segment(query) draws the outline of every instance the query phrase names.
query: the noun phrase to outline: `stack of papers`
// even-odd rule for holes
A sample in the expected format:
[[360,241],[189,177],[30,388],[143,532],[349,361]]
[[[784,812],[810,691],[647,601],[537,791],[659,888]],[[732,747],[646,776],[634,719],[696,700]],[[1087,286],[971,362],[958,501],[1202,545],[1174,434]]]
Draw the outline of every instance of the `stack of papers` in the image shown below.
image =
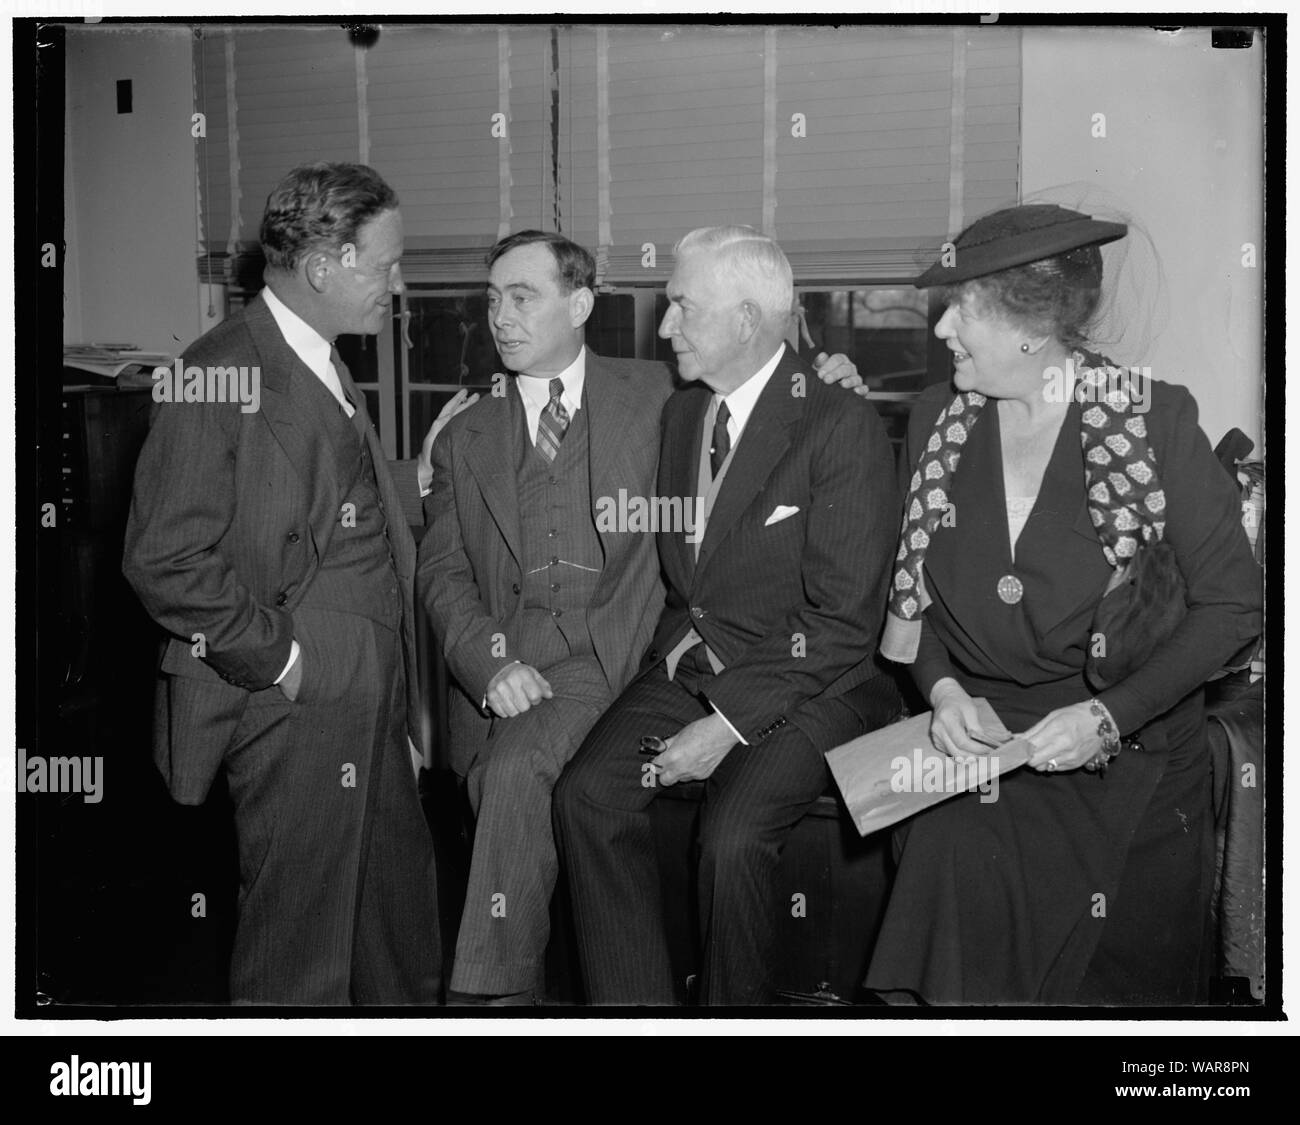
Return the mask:
[[63,362],[65,366],[107,377],[116,378],[126,369],[145,368],[151,373],[156,366],[171,366],[174,358],[168,354],[141,350],[130,344],[90,344],[65,346]]

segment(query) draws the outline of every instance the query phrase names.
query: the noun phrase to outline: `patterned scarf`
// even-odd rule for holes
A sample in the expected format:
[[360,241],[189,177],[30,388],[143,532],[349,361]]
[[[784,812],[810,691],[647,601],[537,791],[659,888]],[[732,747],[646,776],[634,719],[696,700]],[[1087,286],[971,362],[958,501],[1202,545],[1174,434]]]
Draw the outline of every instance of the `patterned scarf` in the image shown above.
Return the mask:
[[[1077,376],[1072,397],[1083,407],[1081,433],[1089,511],[1108,563],[1118,571],[1128,564],[1141,543],[1159,542],[1163,536],[1165,501],[1143,415],[1133,410],[1133,380],[1146,377],[1077,351],[1070,357]],[[918,652],[922,614],[930,600],[924,588],[923,568],[926,550],[949,505],[948,494],[965,444],[986,402],[986,396],[973,392],[960,393],[941,411],[911,479],[881,649],[883,656],[898,663],[914,663]]]

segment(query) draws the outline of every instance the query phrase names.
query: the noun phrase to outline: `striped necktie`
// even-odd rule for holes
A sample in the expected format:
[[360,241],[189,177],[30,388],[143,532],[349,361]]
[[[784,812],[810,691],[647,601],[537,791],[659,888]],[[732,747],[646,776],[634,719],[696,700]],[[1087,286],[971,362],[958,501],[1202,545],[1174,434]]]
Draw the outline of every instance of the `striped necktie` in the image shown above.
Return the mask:
[[561,400],[564,387],[562,380],[558,378],[550,379],[550,398],[539,419],[536,442],[536,448],[549,463],[554,461],[570,421],[568,413]]

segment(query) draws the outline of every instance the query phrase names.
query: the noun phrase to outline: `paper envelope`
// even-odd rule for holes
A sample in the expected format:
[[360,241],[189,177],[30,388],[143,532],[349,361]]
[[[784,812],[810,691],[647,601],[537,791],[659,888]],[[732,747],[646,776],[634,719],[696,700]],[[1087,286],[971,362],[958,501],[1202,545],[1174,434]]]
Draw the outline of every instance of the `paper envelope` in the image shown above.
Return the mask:
[[929,737],[930,711],[871,732],[826,753],[826,759],[858,831],[863,836],[889,826],[960,793],[979,788],[981,801],[996,800],[997,787],[994,779],[1023,765],[1033,748],[1026,739],[1013,739],[985,699],[974,699],[982,732],[1003,743],[969,764],[958,763],[934,747]]

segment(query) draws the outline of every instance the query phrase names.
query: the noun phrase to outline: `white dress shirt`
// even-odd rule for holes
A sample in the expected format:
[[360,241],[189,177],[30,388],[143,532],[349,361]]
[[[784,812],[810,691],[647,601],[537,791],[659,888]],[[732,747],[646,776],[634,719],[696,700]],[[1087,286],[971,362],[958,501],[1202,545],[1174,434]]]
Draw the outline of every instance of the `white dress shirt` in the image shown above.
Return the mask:
[[340,379],[331,361],[332,344],[282,302],[269,286],[263,289],[264,299],[276,323],[290,348],[325,386],[350,418],[355,414],[355,409],[348,401],[343,391]]
[[550,380],[560,378],[565,386],[560,400],[567,411],[571,422],[581,406],[582,396],[585,380],[585,363],[586,351],[585,346],[570,365],[556,376],[535,376],[522,373],[517,374],[516,381],[525,410],[527,423],[527,431],[535,445],[541,415],[550,399]]
[[711,435],[718,410],[722,401],[727,404],[729,412],[727,427],[730,444],[729,462],[735,451],[759,398],[769,382],[785,351],[786,345],[782,343],[769,361],[744,383],[725,396],[715,393],[706,422],[706,435]]

